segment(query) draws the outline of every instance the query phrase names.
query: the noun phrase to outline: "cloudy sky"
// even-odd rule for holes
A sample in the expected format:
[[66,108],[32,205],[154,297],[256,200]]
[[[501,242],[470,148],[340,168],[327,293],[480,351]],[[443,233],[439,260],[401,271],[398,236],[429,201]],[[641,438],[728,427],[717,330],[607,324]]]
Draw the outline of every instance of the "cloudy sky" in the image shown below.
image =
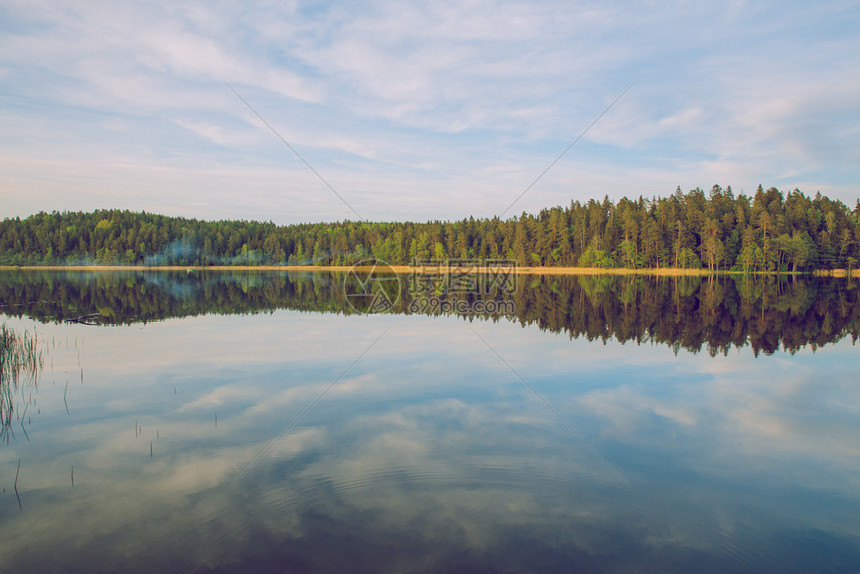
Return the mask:
[[[508,211],[507,215],[592,198],[653,196],[717,184],[749,193],[759,184],[828,195],[853,205],[860,195],[860,7],[857,2],[790,3],[426,1],[418,2],[129,2],[5,0],[0,13],[0,217],[25,216],[40,211],[121,208],[204,218],[245,218],[285,223],[354,219],[421,220],[500,215],[619,95],[624,94],[569,152]],[[230,90],[229,84],[343,197],[343,202]]]

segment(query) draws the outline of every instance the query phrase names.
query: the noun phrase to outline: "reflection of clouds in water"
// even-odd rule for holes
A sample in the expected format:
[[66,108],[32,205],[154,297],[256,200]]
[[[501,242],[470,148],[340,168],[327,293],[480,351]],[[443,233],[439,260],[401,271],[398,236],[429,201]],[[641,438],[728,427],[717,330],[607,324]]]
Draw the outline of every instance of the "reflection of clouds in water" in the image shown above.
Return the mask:
[[593,413],[609,419],[613,426],[613,434],[617,436],[623,436],[636,431],[645,418],[652,414],[679,425],[688,427],[696,425],[696,413],[691,407],[671,405],[664,401],[635,392],[629,388],[619,387],[614,389],[593,391],[585,395],[582,400],[583,404],[591,409]]
[[841,414],[835,405],[860,406],[860,388],[856,384],[856,368],[860,363],[852,349],[844,342],[817,353],[815,357],[805,353],[795,361],[753,363],[736,372],[716,378],[710,391],[711,399],[726,420],[726,432],[744,436],[744,450],[752,449],[757,445],[785,452],[801,453],[819,460],[830,458],[832,462],[845,463],[844,456],[856,457],[860,452],[856,438],[860,433],[860,421],[856,416]]
[[[23,491],[27,513],[5,513],[0,563],[17,565],[37,532],[46,557],[68,555],[91,570],[175,569],[178,560],[206,567],[252,565],[265,571],[271,559],[316,570],[509,570],[628,569],[644,564],[659,571],[731,571],[742,565],[767,566],[777,553],[780,520],[800,529],[813,522],[827,536],[858,537],[857,519],[812,508],[818,499],[785,501],[786,489],[828,484],[837,500],[855,501],[856,486],[822,474],[809,460],[842,465],[857,421],[844,417],[845,433],[833,435],[832,403],[860,404],[857,390],[841,375],[822,381],[814,375],[819,364],[852,361],[851,349],[837,344],[826,353],[785,358],[674,356],[669,349],[613,344],[594,346],[511,324],[483,325],[506,358],[512,349],[532,382],[638,487],[640,496],[630,494],[458,321],[408,317],[393,328],[391,339],[375,348],[227,494],[224,488],[385,325],[386,319],[365,324],[355,318],[279,313],[269,317],[205,318],[162,323],[141,347],[110,345],[111,330],[88,331],[86,358],[96,364],[85,388],[97,390],[82,404],[95,409],[110,390],[109,411],[78,418],[55,439],[57,444],[30,455]],[[138,377],[127,373],[124,359],[167,347],[175,350],[169,370],[158,363]],[[776,419],[777,436],[760,432],[754,421]],[[114,549],[90,564],[80,548]],[[768,492],[769,467],[790,471]],[[154,459],[149,459],[148,442],[158,428]],[[67,484],[70,463],[76,466],[76,488]],[[149,563],[139,562],[157,545],[160,553]],[[144,437],[135,437],[134,418],[146,428]],[[764,455],[768,463],[751,467],[750,460]],[[632,379],[622,357],[637,366]],[[220,416],[217,430],[210,413],[216,406]],[[67,448],[77,456],[51,457]],[[205,357],[228,357],[207,366]],[[181,381],[185,394],[172,395]],[[211,339],[195,339],[210,330]]]
[[[687,452],[681,467],[702,472],[704,476],[730,476],[787,487],[824,488],[850,496],[860,484],[858,463],[860,424],[855,412],[860,404],[860,390],[855,383],[857,358],[848,341],[818,352],[802,351],[792,358],[785,355],[755,359],[747,356],[717,357],[704,362],[683,362],[684,368],[656,381],[647,376],[611,389],[594,390],[582,396],[582,403],[610,424],[604,431],[615,440],[657,452]],[[683,428],[695,422],[695,429]]]
[[285,407],[295,409],[296,406],[307,404],[325,388],[326,383],[320,380],[276,392],[270,396],[261,397],[260,401],[246,409],[242,416],[254,416],[274,412],[281,413]]
[[233,386],[235,387],[219,387],[204,395],[182,405],[177,411],[180,412],[201,408],[210,408],[222,405],[226,402],[232,399],[246,399],[249,390]]

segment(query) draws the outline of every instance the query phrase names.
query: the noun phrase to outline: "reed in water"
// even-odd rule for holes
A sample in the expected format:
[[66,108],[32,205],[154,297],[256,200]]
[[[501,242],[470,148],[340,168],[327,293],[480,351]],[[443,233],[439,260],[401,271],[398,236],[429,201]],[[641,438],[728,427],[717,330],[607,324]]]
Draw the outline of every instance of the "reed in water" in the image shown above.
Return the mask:
[[3,324],[0,328],[0,440],[8,443],[11,432],[11,423],[15,415],[17,392],[24,386],[37,383],[40,371],[43,365],[43,355],[38,349],[36,333],[31,334],[26,330],[21,334]]

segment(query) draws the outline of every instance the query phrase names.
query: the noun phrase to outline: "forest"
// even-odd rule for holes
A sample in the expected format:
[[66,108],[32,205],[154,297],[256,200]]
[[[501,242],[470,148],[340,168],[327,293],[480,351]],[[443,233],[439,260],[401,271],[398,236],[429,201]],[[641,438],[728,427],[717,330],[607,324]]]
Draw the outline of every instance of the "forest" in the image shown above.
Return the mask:
[[398,266],[426,260],[512,260],[521,266],[620,268],[677,268],[745,272],[808,271],[841,268],[856,269],[860,254],[860,199],[852,210],[842,202],[819,194],[810,197],[796,189],[785,194],[773,187],[765,190],[760,185],[752,197],[715,185],[707,192],[697,188],[684,194],[679,187],[674,194],[663,198],[577,201],[517,217],[417,223],[351,221],[286,225],[254,221],[210,221],[123,210],[98,210],[91,212],[43,212],[24,218],[7,218],[0,222],[0,265],[171,265],[194,266],[221,265],[290,265],[347,266],[372,257]]

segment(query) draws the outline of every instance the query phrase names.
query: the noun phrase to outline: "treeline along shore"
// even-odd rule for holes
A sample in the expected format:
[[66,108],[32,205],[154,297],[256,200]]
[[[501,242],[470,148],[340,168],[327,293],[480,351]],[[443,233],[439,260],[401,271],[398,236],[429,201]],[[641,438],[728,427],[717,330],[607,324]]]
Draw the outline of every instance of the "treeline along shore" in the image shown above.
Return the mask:
[[91,212],[42,212],[26,218],[8,218],[0,222],[0,265],[13,266],[119,266],[349,266],[372,257],[398,267],[429,260],[512,261],[525,268],[577,268],[760,272],[803,272],[842,269],[852,272],[860,259],[860,199],[853,209],[818,193],[813,198],[796,189],[785,194],[775,188],[759,188],[752,197],[715,185],[707,192],[697,188],[684,194],[679,188],[669,197],[576,202],[506,219],[465,219],[460,221],[404,222],[344,222],[285,225],[253,221],[207,221],[123,210],[98,210]]

